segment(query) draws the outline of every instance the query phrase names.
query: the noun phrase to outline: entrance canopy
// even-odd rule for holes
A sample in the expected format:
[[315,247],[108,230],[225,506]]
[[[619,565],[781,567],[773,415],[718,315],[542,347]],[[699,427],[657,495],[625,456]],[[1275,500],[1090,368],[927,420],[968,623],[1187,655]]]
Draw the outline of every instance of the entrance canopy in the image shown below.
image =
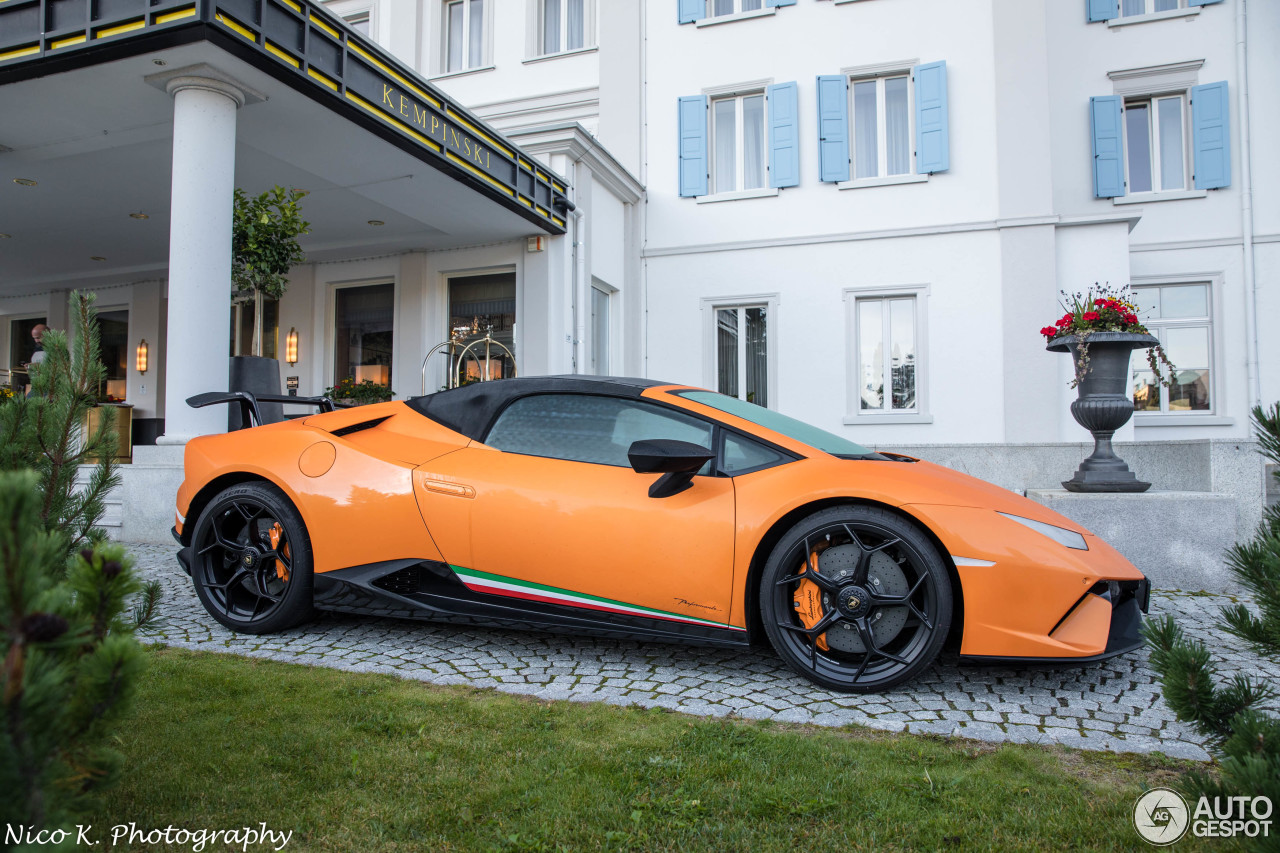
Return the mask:
[[4,0],[0,8],[0,174],[0,295],[17,295],[73,287],[91,287],[166,276],[169,262],[175,77],[224,78],[245,96],[234,126],[234,184],[254,194],[277,184],[308,190],[301,209],[313,227],[301,241],[310,261],[453,247],[565,232],[566,184],[388,54],[309,0]]

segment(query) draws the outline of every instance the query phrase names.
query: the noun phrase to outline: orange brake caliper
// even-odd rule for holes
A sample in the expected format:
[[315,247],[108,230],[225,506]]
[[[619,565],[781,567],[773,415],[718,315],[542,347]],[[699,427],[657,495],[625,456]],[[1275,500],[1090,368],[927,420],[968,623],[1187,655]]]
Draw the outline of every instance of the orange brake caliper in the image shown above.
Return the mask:
[[[283,533],[282,525],[277,521],[269,530],[269,535],[271,548],[275,550],[279,548],[279,543]],[[287,582],[289,579],[289,571],[282,560],[276,559],[276,569],[277,577],[282,580]],[[284,549],[280,552],[287,558],[291,558],[291,554],[289,543],[285,542]]]
[[[822,593],[818,586],[811,581],[805,580],[799,583],[794,594],[794,606],[797,614],[806,629],[812,629],[823,616]],[[810,554],[806,566],[800,570],[800,574],[810,571],[818,573],[818,552],[815,548]],[[816,640],[817,647],[824,651],[828,650],[825,634],[821,634]]]

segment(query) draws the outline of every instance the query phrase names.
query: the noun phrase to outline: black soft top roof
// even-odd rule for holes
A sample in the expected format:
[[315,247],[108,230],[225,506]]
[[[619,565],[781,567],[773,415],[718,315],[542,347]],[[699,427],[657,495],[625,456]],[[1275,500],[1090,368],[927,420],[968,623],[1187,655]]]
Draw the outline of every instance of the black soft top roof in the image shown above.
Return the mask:
[[406,400],[408,406],[423,415],[474,440],[481,440],[498,413],[513,400],[534,394],[551,393],[585,393],[621,397],[639,397],[645,389],[663,385],[680,384],[640,378],[572,375],[523,377],[482,382]]

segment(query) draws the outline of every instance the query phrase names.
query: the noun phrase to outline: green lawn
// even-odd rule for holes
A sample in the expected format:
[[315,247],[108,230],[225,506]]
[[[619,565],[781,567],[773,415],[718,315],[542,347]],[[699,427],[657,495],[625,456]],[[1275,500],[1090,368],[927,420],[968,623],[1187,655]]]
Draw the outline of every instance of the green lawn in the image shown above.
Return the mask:
[[[659,711],[565,702],[548,703],[486,691],[428,686],[387,676],[356,674],[219,655],[153,648],[134,718],[119,735],[127,770],[91,820],[101,849],[110,849],[108,827],[134,821],[139,827],[232,828],[264,822],[272,829],[295,831],[287,851],[346,850],[993,850],[1142,849],[1129,812],[1142,786],[1168,784],[1189,764],[1160,757],[1100,754],[871,732],[701,719]],[[1197,841],[1187,837],[1177,850],[1197,849]]]

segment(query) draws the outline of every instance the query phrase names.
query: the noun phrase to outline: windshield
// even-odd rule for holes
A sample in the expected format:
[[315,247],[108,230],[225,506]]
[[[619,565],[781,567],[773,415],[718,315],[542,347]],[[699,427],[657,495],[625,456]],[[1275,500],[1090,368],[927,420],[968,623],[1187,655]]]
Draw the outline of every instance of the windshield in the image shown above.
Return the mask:
[[672,391],[677,396],[705,405],[755,424],[830,454],[841,457],[875,457],[874,453],[863,446],[795,419],[752,403],[714,392],[699,390]]

